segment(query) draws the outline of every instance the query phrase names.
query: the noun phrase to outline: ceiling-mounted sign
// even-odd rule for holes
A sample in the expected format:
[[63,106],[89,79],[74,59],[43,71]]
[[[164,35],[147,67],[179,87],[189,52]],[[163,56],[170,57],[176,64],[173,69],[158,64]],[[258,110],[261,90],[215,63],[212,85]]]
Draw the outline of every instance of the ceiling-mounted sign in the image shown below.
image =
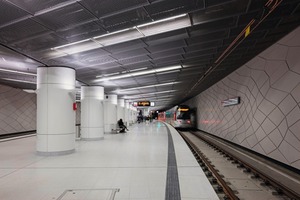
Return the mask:
[[222,106],[224,107],[229,106],[236,105],[240,103],[240,97],[232,97],[234,98],[230,98],[222,101]]
[[156,104],[154,102],[146,101],[139,101],[137,102],[133,102],[133,106],[138,107],[146,107],[153,106]]
[[138,101],[137,104],[137,106],[150,106],[150,101]]

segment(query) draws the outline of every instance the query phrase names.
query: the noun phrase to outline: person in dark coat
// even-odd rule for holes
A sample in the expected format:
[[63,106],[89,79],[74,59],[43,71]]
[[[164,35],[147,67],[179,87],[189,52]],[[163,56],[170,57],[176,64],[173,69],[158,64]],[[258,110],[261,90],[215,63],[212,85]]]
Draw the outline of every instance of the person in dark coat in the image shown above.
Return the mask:
[[128,131],[127,127],[125,126],[121,118],[118,122],[118,125],[121,130],[120,129],[120,133],[125,133],[125,129]]

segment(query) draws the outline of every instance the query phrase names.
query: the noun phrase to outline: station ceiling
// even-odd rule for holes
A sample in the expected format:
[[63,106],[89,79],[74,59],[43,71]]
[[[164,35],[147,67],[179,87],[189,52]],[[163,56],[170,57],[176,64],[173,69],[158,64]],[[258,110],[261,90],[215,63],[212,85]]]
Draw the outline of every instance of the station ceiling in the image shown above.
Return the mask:
[[81,85],[99,85],[104,86],[106,94],[116,94],[120,97],[133,101],[144,100],[154,101],[157,109],[169,108],[197,95],[232,72],[297,27],[300,23],[300,0],[145,0],[28,0],[24,1],[16,0],[0,0],[0,84],[8,85],[16,88],[27,89],[36,89],[36,72],[38,66],[68,66],[76,69],[77,88]]

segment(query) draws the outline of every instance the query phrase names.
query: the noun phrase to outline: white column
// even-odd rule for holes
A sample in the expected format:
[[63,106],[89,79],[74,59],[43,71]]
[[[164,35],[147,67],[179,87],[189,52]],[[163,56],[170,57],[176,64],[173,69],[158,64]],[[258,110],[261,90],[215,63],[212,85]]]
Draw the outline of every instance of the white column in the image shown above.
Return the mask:
[[117,114],[118,112],[117,118],[118,116],[118,120],[121,119],[122,119],[124,123],[125,117],[125,109],[124,111],[125,107],[125,100],[123,99],[118,99],[118,110]]
[[130,107],[130,116],[129,123],[132,124],[136,122],[137,118],[136,111],[137,113],[137,108],[132,106],[131,104]]
[[104,112],[103,108],[104,92],[104,88],[101,86],[82,86],[81,99],[81,139],[84,140],[99,140],[104,138]]
[[129,117],[130,113],[129,106],[129,101],[128,100],[126,101],[125,99],[125,115],[124,120],[126,124],[126,126],[132,125],[129,123]]
[[75,112],[73,109],[73,103],[75,103],[75,70],[69,67],[53,66],[51,67],[38,67],[37,70],[37,140],[36,147],[38,155],[59,155],[71,153],[75,151]]
[[118,119],[117,118],[117,95],[113,94],[111,95],[105,95],[104,108],[104,132],[106,133],[110,133],[112,130],[118,128],[116,127]]

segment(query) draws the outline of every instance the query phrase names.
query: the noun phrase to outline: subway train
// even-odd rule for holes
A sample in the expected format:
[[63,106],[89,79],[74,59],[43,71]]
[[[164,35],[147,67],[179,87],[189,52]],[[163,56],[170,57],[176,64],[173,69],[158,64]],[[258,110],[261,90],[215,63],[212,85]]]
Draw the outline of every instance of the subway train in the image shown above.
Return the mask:
[[178,105],[167,111],[158,113],[158,120],[163,121],[170,124],[176,128],[189,129],[197,128],[196,127],[196,114],[195,109],[191,109],[189,106],[185,105]]

